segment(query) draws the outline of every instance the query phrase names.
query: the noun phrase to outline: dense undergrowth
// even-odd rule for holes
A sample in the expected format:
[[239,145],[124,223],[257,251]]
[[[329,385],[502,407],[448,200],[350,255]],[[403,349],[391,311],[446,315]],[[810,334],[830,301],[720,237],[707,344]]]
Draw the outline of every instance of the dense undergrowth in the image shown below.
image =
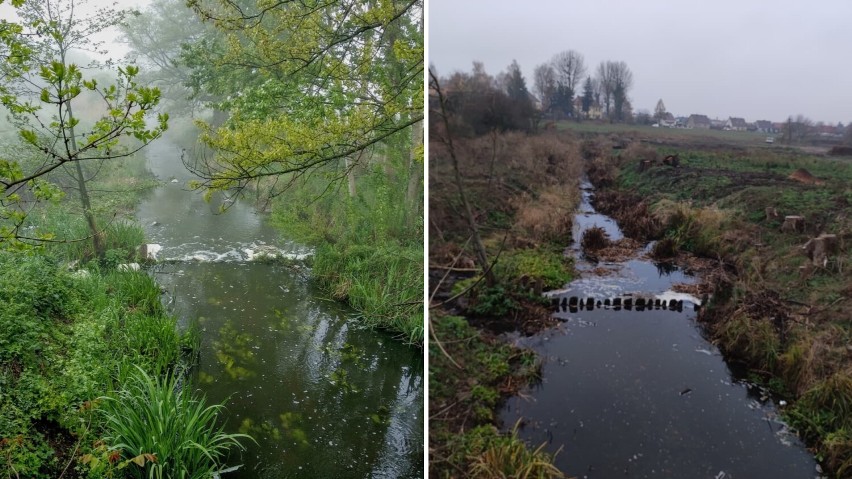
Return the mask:
[[[192,363],[198,339],[193,330],[179,331],[176,318],[162,307],[160,287],[144,272],[118,271],[119,264],[137,259],[137,248],[143,241],[143,231],[121,214],[131,211],[143,188],[120,189],[128,184],[121,168],[107,168],[94,184],[97,189],[119,189],[97,208],[106,250],[99,258],[93,248],[84,219],[78,213],[73,193],[55,204],[43,204],[30,211],[26,230],[31,236],[51,237],[54,241],[33,247],[26,244],[0,245],[0,477],[29,478],[91,478],[114,477],[206,477],[223,466],[223,450],[239,446],[235,439],[217,429],[218,405],[208,409],[188,385],[177,388],[174,383]],[[134,423],[132,417],[147,407],[158,414]],[[133,442],[130,437],[144,437],[157,443]],[[160,407],[169,402],[180,405],[169,410]],[[133,185],[144,185],[146,180],[132,180]],[[139,162],[126,165],[132,172]],[[133,406],[125,411],[119,405]],[[166,435],[158,438],[157,429]]]
[[431,338],[430,347],[430,477],[562,477],[547,452],[523,443],[514,432],[501,433],[496,412],[506,396],[516,393],[538,378],[538,361],[533,352],[514,348],[497,339],[493,332],[518,330],[530,334],[552,323],[542,291],[561,287],[572,279],[573,266],[562,250],[570,243],[573,213],[579,201],[578,184],[582,167],[578,146],[570,137],[552,135],[530,136],[519,133],[496,133],[475,138],[455,138],[454,147],[463,185],[490,263],[484,268],[478,264],[470,239],[471,232],[454,178],[449,148],[436,137],[430,139],[430,180],[430,290],[435,291],[430,317]]
[[[597,208],[613,215],[630,235],[642,239],[662,239],[675,249],[718,260],[720,268],[709,275],[716,294],[700,318],[710,336],[730,358],[745,363],[756,377],[792,403],[783,414],[816,451],[816,456],[837,478],[852,475],[852,357],[849,346],[852,341],[852,320],[848,302],[852,295],[849,267],[852,257],[848,244],[852,238],[852,161],[848,158],[817,157],[792,149],[735,147],[720,145],[654,147],[633,141],[626,149],[611,150],[612,141],[603,137],[590,141],[601,154],[589,157],[591,179],[603,188],[597,195]],[[807,257],[807,241],[822,234],[836,235],[833,247],[822,261]],[[678,168],[662,165],[658,159],[677,152],[681,160]],[[797,228],[783,227],[785,216],[802,216],[805,221]],[[650,167],[640,168],[640,160],[656,161]]]

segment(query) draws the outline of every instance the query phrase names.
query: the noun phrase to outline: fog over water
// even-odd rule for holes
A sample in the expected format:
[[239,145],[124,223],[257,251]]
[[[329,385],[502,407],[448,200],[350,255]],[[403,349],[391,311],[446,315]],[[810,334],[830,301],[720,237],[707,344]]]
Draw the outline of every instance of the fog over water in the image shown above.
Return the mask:
[[573,49],[583,54],[590,75],[601,61],[625,61],[634,74],[634,88],[628,93],[635,112],[642,109],[652,111],[660,98],[674,115],[706,114],[711,118],[743,117],[750,122],[758,120],[782,121],[790,115],[802,114],[813,120],[832,124],[852,122],[852,89],[848,87],[852,74],[852,64],[846,61],[852,42],[847,26],[852,14],[852,2],[833,0],[816,3],[785,0],[773,2],[739,2],[730,0],[701,2],[586,0],[567,2],[552,0],[530,2],[475,0],[456,2],[448,0],[429,0],[429,61],[443,76],[457,70],[470,71],[473,60],[483,61],[488,72],[495,75],[517,59],[532,90],[532,70],[561,51]]

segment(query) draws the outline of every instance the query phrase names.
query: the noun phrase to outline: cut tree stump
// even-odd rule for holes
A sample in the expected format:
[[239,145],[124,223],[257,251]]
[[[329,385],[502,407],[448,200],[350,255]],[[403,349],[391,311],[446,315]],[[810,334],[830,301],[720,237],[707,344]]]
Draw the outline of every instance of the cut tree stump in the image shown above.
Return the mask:
[[839,242],[836,234],[821,234],[820,236],[811,239],[802,247],[808,257],[813,265],[824,267],[827,265],[829,257],[838,253],[839,247]]
[[804,232],[805,221],[804,217],[795,215],[785,216],[784,222],[781,227],[782,232]]

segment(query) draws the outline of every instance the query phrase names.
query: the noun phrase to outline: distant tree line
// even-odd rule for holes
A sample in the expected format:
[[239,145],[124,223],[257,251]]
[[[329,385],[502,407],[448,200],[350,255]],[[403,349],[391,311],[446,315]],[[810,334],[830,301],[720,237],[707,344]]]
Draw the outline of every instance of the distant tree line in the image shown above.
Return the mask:
[[[573,50],[557,53],[550,61],[536,67],[533,74],[533,95],[516,59],[497,76],[488,75],[482,62],[474,61],[472,72],[454,72],[448,76],[440,79],[448,111],[452,116],[457,134],[477,136],[487,132],[512,130],[533,131],[540,128],[542,120],[574,119],[578,121],[586,119],[604,119],[613,122],[633,122],[633,114],[628,95],[633,85],[633,75],[626,63],[621,61],[605,61],[600,63],[592,75],[587,75],[587,69],[583,55]],[[434,93],[429,98],[434,102]]]

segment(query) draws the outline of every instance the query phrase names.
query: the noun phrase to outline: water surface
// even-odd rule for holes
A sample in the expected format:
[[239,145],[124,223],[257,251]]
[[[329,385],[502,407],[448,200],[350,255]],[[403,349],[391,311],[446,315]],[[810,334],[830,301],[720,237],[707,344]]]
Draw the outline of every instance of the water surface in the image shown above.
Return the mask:
[[[217,194],[209,204],[185,187],[192,176],[180,162],[181,146],[165,140],[153,143],[147,151],[149,168],[165,183],[144,200],[136,213],[150,240],[163,246],[157,258],[167,261],[153,268],[153,275],[168,292],[166,298],[184,326],[197,325],[201,332],[200,362],[194,373],[194,385],[213,402],[226,401],[227,431],[249,433],[258,443],[245,442],[249,450],[229,462],[245,464],[242,468],[223,477],[256,478],[325,477],[330,478],[421,477],[423,468],[423,376],[422,353],[398,342],[386,334],[363,329],[352,311],[326,298],[307,279],[309,271],[297,261],[292,267],[248,260],[265,247],[292,258],[304,258],[311,250],[292,242],[280,240],[263,215],[257,214],[250,205]],[[229,208],[223,215],[220,208],[224,201]]]
[[[596,307],[592,310],[561,307],[553,314],[563,321],[559,326],[528,338],[514,338],[517,343],[534,349],[544,360],[542,383],[523,395],[508,400],[501,417],[508,427],[522,420],[521,436],[534,446],[545,443],[550,452],[560,451],[555,464],[568,475],[583,478],[680,478],[747,479],[816,478],[816,461],[779,417],[777,408],[765,391],[733,375],[717,349],[703,338],[696,323],[693,305],[686,300],[681,312],[664,308],[634,309]],[[551,296],[592,298],[594,303],[607,298],[654,298],[670,290],[672,283],[689,283],[695,279],[675,268],[658,266],[647,260],[636,259],[606,266],[619,271],[613,276],[597,277],[587,274]],[[592,193],[587,184],[583,203],[576,217],[575,238],[592,225],[604,226],[614,240],[622,236],[615,221],[594,211],[589,200]],[[581,271],[597,266],[585,260],[575,244],[569,250]]]

